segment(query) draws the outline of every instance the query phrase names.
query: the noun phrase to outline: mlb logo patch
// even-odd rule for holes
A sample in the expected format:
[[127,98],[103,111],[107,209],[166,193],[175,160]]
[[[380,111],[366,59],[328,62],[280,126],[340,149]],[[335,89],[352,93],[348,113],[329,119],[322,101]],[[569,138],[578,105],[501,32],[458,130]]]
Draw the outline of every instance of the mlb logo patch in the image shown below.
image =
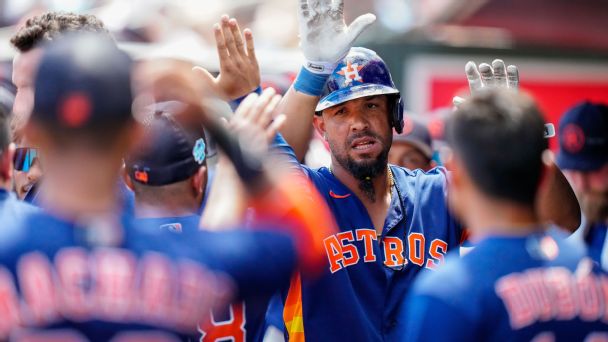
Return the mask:
[[171,231],[169,232],[178,233],[182,233],[182,225],[179,223],[171,223],[167,224],[164,224],[160,226],[161,229]]

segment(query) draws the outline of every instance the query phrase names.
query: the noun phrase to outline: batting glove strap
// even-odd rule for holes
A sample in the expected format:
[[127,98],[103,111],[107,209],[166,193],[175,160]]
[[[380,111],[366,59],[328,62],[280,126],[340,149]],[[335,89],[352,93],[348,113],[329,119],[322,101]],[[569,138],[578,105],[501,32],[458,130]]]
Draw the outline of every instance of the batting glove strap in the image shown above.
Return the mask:
[[294,83],[294,89],[299,92],[312,96],[321,96],[323,88],[331,72],[328,74],[322,74],[311,72],[307,67],[302,67]]

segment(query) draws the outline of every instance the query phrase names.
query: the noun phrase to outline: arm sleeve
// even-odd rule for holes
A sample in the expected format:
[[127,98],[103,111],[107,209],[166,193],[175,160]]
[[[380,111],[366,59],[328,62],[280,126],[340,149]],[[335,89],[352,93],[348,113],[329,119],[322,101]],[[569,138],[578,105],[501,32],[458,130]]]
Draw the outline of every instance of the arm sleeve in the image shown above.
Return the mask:
[[413,295],[406,304],[404,317],[401,317],[401,321],[404,322],[404,327],[398,331],[397,340],[404,341],[417,341],[421,342],[426,341],[430,342],[443,341],[462,342],[478,340],[475,334],[475,326],[473,320],[463,311],[437,298],[425,295]]

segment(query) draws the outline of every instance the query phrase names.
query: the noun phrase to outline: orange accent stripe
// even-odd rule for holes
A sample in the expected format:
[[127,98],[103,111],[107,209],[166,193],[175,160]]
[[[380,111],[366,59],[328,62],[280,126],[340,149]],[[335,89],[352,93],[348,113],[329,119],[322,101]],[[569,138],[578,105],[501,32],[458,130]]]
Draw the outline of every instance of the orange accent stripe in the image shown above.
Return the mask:
[[291,280],[289,291],[284,306],[283,317],[288,334],[290,342],[305,342],[305,337],[303,321],[302,304],[301,277],[299,273],[296,273]]
[[351,196],[351,194],[341,195],[336,194],[331,190],[330,189],[329,194],[330,196],[337,199],[342,199],[347,198]]

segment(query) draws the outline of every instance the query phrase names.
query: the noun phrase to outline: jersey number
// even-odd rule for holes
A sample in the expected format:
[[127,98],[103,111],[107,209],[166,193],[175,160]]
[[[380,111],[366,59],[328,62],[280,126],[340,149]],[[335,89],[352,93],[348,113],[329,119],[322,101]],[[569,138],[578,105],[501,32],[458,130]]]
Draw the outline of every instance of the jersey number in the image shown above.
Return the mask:
[[236,342],[245,342],[246,334],[245,325],[246,321],[245,314],[245,303],[238,303],[229,306],[229,316],[227,320],[221,321],[216,320],[212,311],[208,321],[204,324],[200,324],[201,342],[225,342],[229,341]]

